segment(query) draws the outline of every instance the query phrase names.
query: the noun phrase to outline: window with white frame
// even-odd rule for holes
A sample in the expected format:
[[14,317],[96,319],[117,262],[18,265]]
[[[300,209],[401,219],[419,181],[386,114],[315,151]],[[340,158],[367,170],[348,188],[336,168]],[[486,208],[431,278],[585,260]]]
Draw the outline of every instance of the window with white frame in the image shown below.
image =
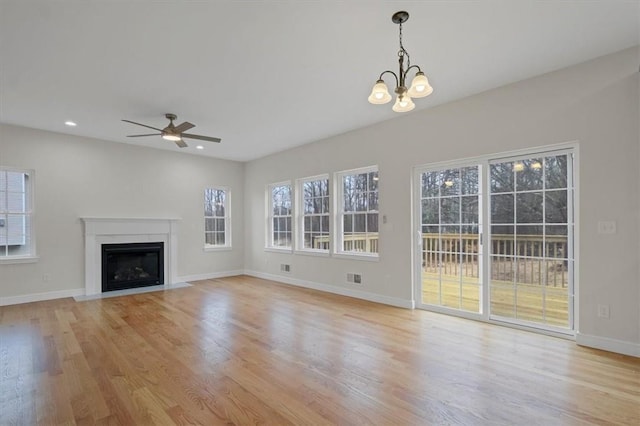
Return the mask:
[[290,182],[282,183],[269,185],[268,189],[269,203],[269,232],[267,246],[268,248],[288,249],[292,249],[292,192]]
[[31,171],[0,167],[0,260],[10,261],[15,259],[35,257],[35,246],[33,232],[33,199],[32,195],[33,181],[33,171]]
[[298,183],[298,188],[300,196],[300,221],[299,225],[300,233],[299,246],[301,250],[308,250],[325,252],[329,251],[330,244],[329,221],[329,181],[328,176],[320,176],[302,179]]
[[378,255],[378,171],[377,166],[337,173],[338,199],[339,204],[338,215],[337,252],[344,254],[355,254]]
[[204,209],[205,231],[205,249],[213,249],[218,248],[231,247],[230,202],[230,191],[226,188],[206,188],[204,192]]

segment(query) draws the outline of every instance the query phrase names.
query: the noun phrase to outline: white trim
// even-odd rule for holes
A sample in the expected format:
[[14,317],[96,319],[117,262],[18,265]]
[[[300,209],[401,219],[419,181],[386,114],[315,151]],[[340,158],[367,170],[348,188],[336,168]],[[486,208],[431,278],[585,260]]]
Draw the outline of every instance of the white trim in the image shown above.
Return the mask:
[[280,248],[276,247],[265,247],[264,250],[266,252],[278,253],[285,254],[293,254],[293,248],[287,247]]
[[39,256],[28,256],[14,257],[8,256],[10,257],[6,257],[0,258],[0,265],[5,264],[16,264],[33,263],[37,263],[39,259]]
[[310,256],[327,257],[331,257],[331,253],[327,250],[323,250],[303,249],[297,249],[299,250],[295,250],[294,254],[299,255]]
[[[372,252],[363,256],[360,252],[346,251],[343,249],[344,245],[344,214],[365,214],[376,213],[380,216],[380,204],[377,210],[369,210],[357,212],[344,212],[344,185],[343,181],[345,176],[354,175],[368,174],[373,172],[377,173],[378,180],[378,186],[377,190],[378,196],[378,203],[380,203],[379,194],[379,184],[380,172],[378,164],[370,166],[340,171],[333,174],[332,186],[331,189],[333,194],[329,199],[334,201],[330,205],[330,209],[333,213],[329,217],[334,219],[330,223],[331,235],[333,236],[332,255],[337,258],[344,256],[344,258],[355,258],[353,256],[379,258],[379,252],[374,253]],[[378,251],[380,246],[380,224],[378,221]]]
[[[294,214],[296,209],[295,206],[296,198],[295,189],[291,180],[268,184],[265,192],[266,200],[266,209],[265,214],[267,223],[265,228],[266,232],[265,237],[265,250],[269,250],[273,249],[280,250],[288,250],[293,251],[295,243],[295,235],[296,227]],[[284,217],[285,218],[289,217],[291,222],[291,247],[275,246],[273,244],[273,221],[275,217],[273,213],[273,188],[283,186],[288,186],[290,193],[290,214],[276,216],[280,218]]]
[[579,285],[580,281],[579,273],[580,269],[579,265],[580,255],[580,195],[580,178],[579,174],[580,168],[580,153],[578,140],[573,143],[566,146],[573,146],[573,163],[572,167],[573,177],[573,211],[573,264],[573,316],[572,320],[573,328],[576,332],[580,329],[579,295],[580,289]]
[[81,296],[85,295],[85,290],[81,287],[76,289],[72,289],[40,293],[35,293],[16,296],[0,297],[0,306],[4,306],[21,304],[49,300]]
[[303,186],[305,183],[323,180],[327,180],[327,191],[328,211],[326,214],[322,213],[310,215],[308,216],[322,217],[326,215],[328,219],[329,231],[328,235],[329,239],[329,247],[332,247],[331,219],[332,213],[331,209],[332,205],[331,201],[332,197],[332,180],[329,174],[323,174],[314,176],[295,179],[295,189],[294,187],[296,203],[294,211],[293,211],[296,223],[296,231],[294,238],[294,242],[293,246],[296,252],[303,252],[316,254],[320,253],[329,254],[331,249],[324,250],[322,249],[304,248],[304,235],[305,233],[304,220],[306,216],[304,206],[304,195]]
[[94,295],[102,292],[101,259],[102,251],[102,244],[113,244],[143,242],[164,242],[164,285],[178,283],[176,276],[177,272],[177,253],[178,239],[177,235],[178,219],[168,218],[106,218],[80,217],[84,224],[85,250],[85,295]]
[[380,260],[379,255],[374,253],[368,254],[365,252],[340,252],[334,253],[331,256],[337,259],[353,260],[360,261],[379,262]]
[[403,308],[414,309],[414,300],[409,300],[380,295],[373,293],[326,284],[292,278],[250,270],[245,270],[244,273],[246,275],[273,281],[290,285],[312,289],[329,293],[341,295],[383,304]]
[[578,332],[576,335],[576,343],[579,345],[608,351],[640,358],[640,343],[636,343],[592,335],[588,335]]
[[228,246],[224,245],[226,246],[219,245],[221,246],[212,246],[206,247],[206,245],[203,249],[203,252],[207,252],[226,251],[232,251],[233,249],[232,247]]
[[30,224],[29,233],[24,235],[29,239],[28,249],[29,253],[27,255],[5,256],[1,257],[4,261],[0,263],[1,264],[34,263],[38,260],[36,241],[36,226],[35,191],[36,187],[35,182],[35,169],[20,168],[5,166],[0,166],[0,171],[23,173],[27,175],[28,179],[28,183],[25,189],[25,203],[27,207],[24,212],[25,220],[29,220]]
[[177,277],[178,282],[184,282],[189,283],[193,281],[197,281],[204,280],[222,278],[241,275],[245,274],[243,270],[232,270],[230,271],[225,271],[209,273],[181,276]]

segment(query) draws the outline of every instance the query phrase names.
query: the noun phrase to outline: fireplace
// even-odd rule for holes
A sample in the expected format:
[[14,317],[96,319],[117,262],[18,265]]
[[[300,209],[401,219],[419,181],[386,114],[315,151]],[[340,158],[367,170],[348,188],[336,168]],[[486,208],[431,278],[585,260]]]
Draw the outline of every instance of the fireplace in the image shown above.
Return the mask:
[[163,260],[164,265],[162,271],[165,286],[174,284],[178,282],[177,273],[177,259],[178,237],[177,233],[179,218],[140,218],[114,217],[110,218],[98,217],[81,217],[84,225],[85,261],[85,296],[93,296],[102,293],[102,246],[112,244],[144,243],[159,242],[164,243]]
[[164,284],[164,242],[142,242],[136,243],[102,244],[102,291],[104,292]]

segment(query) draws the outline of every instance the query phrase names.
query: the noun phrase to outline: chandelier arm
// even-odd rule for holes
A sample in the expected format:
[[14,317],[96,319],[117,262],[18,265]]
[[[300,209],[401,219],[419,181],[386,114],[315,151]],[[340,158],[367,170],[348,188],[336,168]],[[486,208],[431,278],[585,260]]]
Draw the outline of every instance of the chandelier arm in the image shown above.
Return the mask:
[[404,79],[406,79],[406,77],[411,69],[416,68],[417,68],[418,72],[422,72],[420,67],[417,65],[410,65],[404,72]]
[[399,79],[395,72],[394,72],[390,70],[385,70],[387,71],[382,72],[379,77],[379,80],[383,80],[383,75],[389,73],[393,75],[396,81],[396,86],[397,88],[400,84],[399,83]]

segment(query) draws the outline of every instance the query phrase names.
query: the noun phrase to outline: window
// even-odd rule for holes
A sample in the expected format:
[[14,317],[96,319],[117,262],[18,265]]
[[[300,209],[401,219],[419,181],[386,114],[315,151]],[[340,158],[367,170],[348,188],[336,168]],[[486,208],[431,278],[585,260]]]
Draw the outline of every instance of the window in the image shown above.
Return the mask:
[[207,188],[204,192],[205,241],[205,249],[213,249],[227,247],[231,247],[230,203],[230,194],[228,189],[220,188]]
[[35,245],[33,235],[33,204],[32,199],[33,171],[4,168],[0,167],[0,260],[14,260],[35,257]]
[[337,173],[339,191],[338,198],[340,206],[337,223],[341,225],[338,234],[338,252],[345,254],[364,254],[377,256],[378,252],[378,173],[377,166]]
[[279,183],[270,185],[268,190],[269,202],[269,233],[267,246],[271,248],[288,249],[292,249],[292,206],[291,187],[290,183]]
[[304,179],[299,181],[300,207],[300,222],[301,236],[299,247],[303,250],[308,250],[328,252],[330,245],[329,220],[329,179],[326,177],[316,177]]

